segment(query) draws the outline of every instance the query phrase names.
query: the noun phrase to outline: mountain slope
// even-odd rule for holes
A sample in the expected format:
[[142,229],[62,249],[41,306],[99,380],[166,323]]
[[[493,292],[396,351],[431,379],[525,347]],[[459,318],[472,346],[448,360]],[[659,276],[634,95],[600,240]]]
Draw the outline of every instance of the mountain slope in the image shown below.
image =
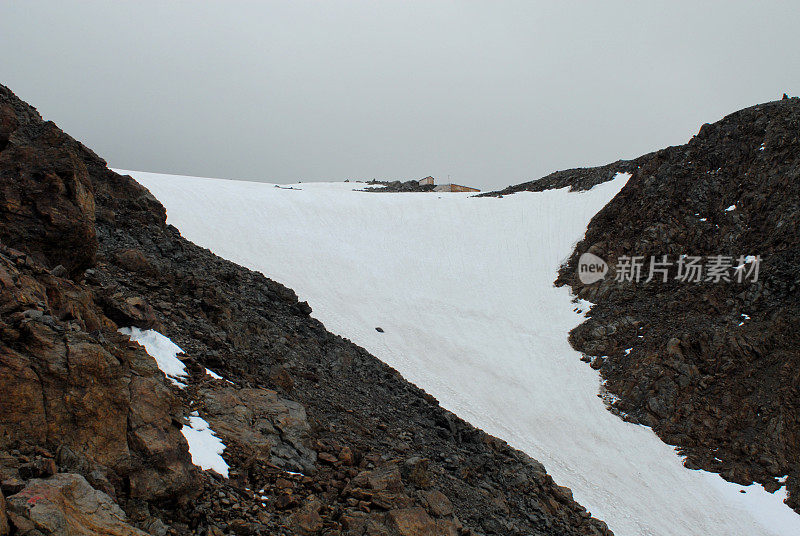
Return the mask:
[[[595,216],[557,281],[593,303],[591,318],[571,332],[572,346],[594,357],[609,391],[618,397],[613,407],[632,421],[645,423],[687,456],[686,466],[720,472],[726,479],[744,484],[757,481],[771,491],[785,485],[792,507],[799,509],[800,411],[798,328],[800,318],[798,266],[800,242],[800,98],[791,98],[743,109],[714,124],[706,124],[688,144],[669,148],[622,164],[634,175],[617,197]],[[675,280],[677,266],[671,266],[668,283],[633,284],[614,280],[616,260],[622,255],[667,256],[674,263],[681,254],[696,256],[761,256],[759,281],[683,283]],[[610,166],[563,172],[489,195],[567,186],[579,189],[608,180]],[[588,251],[608,260],[612,273],[599,283],[584,286],[575,273],[579,256]]]
[[186,236],[223,256],[273,276],[296,289],[328,328],[352,339],[441,400],[444,406],[543,462],[555,479],[571,488],[577,500],[606,521],[617,534],[783,534],[800,518],[757,485],[747,489],[727,484],[716,475],[685,470],[679,457],[644,427],[627,424],[610,414],[598,397],[599,379],[567,345],[567,332],[582,320],[565,289],[554,289],[552,281],[591,217],[611,199],[626,181],[625,175],[582,194],[554,191],[485,199],[462,194],[413,195],[387,193],[377,196],[351,190],[360,186],[347,183],[304,183],[287,190],[273,185],[131,172],[167,206],[168,217]]
[[[165,210],[151,194],[130,178],[109,171],[102,160],[0,85],[0,304],[0,382],[3,392],[0,428],[0,531],[5,532],[7,520],[14,534],[61,534],[65,525],[85,534],[141,534],[133,525],[155,534],[475,534],[610,535],[603,522],[593,518],[532,459],[442,409],[435,400],[361,348],[327,331],[292,291],[262,275],[228,262],[183,239],[175,228],[165,224]],[[126,326],[163,331],[186,351],[184,389],[172,385],[144,350],[116,331]],[[206,419],[225,443],[230,480],[195,468],[182,433],[198,416]],[[116,440],[86,441],[97,428]],[[114,522],[97,516],[111,510]],[[226,378],[214,379],[205,366]],[[32,401],[21,411],[20,401]]]
[[[758,106],[732,114],[714,125],[706,125],[688,145],[663,151],[643,160],[625,191],[596,217],[575,254],[592,248],[610,260],[623,254],[654,255],[760,255],[759,281],[688,284],[676,282],[634,287],[609,281],[583,288],[565,269],[560,280],[572,284],[579,294],[598,303],[589,322],[572,332],[573,344],[593,355],[609,355],[601,370],[611,391],[621,397],[618,409],[653,427],[666,442],[679,445],[688,457],[688,465],[720,472],[728,479],[739,483],[759,482],[774,490],[785,480],[792,506],[798,509],[800,453],[800,352],[797,347],[800,318],[800,223],[800,99],[793,98]],[[645,340],[633,342],[630,329],[622,328],[610,338],[597,337],[598,328],[625,317],[639,320]],[[628,355],[620,355],[619,347],[634,347]]]

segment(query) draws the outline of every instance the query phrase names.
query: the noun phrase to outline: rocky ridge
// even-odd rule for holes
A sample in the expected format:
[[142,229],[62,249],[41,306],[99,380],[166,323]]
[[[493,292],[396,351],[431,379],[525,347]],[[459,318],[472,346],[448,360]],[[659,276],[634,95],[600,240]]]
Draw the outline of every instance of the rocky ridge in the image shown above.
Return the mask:
[[[602,375],[610,409],[628,420],[649,425],[666,442],[679,448],[687,467],[713,471],[738,484],[760,483],[770,492],[785,485],[789,493],[788,503],[800,513],[800,351],[797,347],[800,322],[800,126],[800,98],[787,98],[738,111],[713,124],[705,124],[689,143],[596,168],[563,171],[488,195],[569,187],[578,191],[609,180],[618,172],[633,173],[623,190],[590,222],[585,236],[559,274],[556,285],[569,285],[577,296],[593,303],[588,319],[571,332],[570,341]],[[741,256],[760,255],[759,279],[687,282],[676,280],[678,256],[729,256],[735,266]],[[577,276],[578,258],[587,251],[608,261],[610,272],[602,281],[586,285]],[[643,279],[638,283],[616,280],[618,259],[623,256],[644,257]],[[661,259],[664,254],[673,264],[664,283],[659,276],[646,284],[651,256]]]
[[[607,535],[611,532],[572,499],[570,491],[555,484],[540,464],[442,409],[434,399],[361,348],[326,331],[291,290],[194,245],[165,223],[165,210],[151,194],[132,179],[110,171],[101,159],[0,85],[0,393],[0,535],[99,534],[207,535],[242,534],[466,535],[470,534]],[[116,332],[123,325],[160,331],[182,347],[188,376],[183,390],[170,383],[142,347]],[[230,467],[229,478],[193,466],[182,431],[192,411],[208,421],[227,447],[223,455]],[[207,368],[225,377],[213,378]]]
[[367,182],[369,186],[365,188],[365,191],[381,193],[397,193],[420,192],[433,192],[435,187],[433,184],[419,184],[418,180],[399,181],[401,180],[389,181],[372,180]]

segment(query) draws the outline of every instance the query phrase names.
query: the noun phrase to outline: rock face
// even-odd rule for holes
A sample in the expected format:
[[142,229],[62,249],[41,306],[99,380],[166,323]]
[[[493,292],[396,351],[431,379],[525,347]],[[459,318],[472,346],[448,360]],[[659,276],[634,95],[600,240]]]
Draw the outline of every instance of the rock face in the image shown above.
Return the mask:
[[646,155],[634,160],[622,160],[603,166],[591,168],[580,168],[558,171],[536,180],[509,186],[502,190],[480,193],[477,197],[498,197],[524,191],[538,192],[553,189],[568,188],[572,191],[584,191],[604,182],[610,181],[618,172],[631,173],[638,168],[640,160],[645,159],[652,155]]
[[[135,527],[154,535],[223,534],[458,534],[609,535],[607,527],[564,494],[540,464],[442,409],[435,400],[361,348],[328,332],[290,289],[214,255],[182,238],[165,220],[165,209],[133,179],[113,173],[94,153],[39,117],[36,111],[0,85],[0,393],[0,488],[9,501],[10,529],[20,534],[137,534]],[[185,350],[186,389],[174,387],[142,348],[116,332],[118,327],[156,328]],[[226,446],[223,456],[230,467],[228,479],[193,467],[181,429],[192,412],[206,420]],[[221,380],[206,374],[206,367],[226,378]]]
[[[24,247],[25,251],[38,260],[52,266],[60,264],[75,273],[94,264],[97,245],[94,226],[95,202],[86,165],[69,150],[71,140],[52,123],[42,121],[34,111],[23,113],[23,117],[18,117],[14,103],[7,101],[0,104],[0,199],[7,224],[0,233],[0,240],[10,247]],[[28,122],[22,122],[27,118],[33,119]]]
[[299,403],[278,397],[277,392],[271,390],[247,388],[241,389],[226,387],[216,389],[204,388],[199,391],[200,398],[204,404],[204,416],[218,435],[224,439],[226,444],[236,443],[251,450],[255,459],[273,463],[285,469],[296,471],[310,472],[314,469],[317,453],[305,446],[310,437],[310,429],[304,407]]
[[93,302],[91,293],[73,282],[55,276],[27,255],[0,246],[0,302],[2,338],[0,342],[0,392],[14,394],[0,398],[0,450],[18,447],[23,444],[36,445],[53,450],[65,446],[91,463],[111,469],[122,479],[128,479],[132,496],[169,497],[192,486],[192,471],[187,448],[171,417],[181,409],[163,381],[163,376],[150,357],[115,332],[116,327]]
[[[570,285],[577,295],[596,304],[589,319],[571,333],[572,345],[587,355],[606,381],[605,389],[615,397],[612,409],[628,419],[650,425],[665,442],[679,446],[688,466],[718,472],[728,479],[745,485],[755,481],[774,491],[782,485],[777,478],[788,475],[789,504],[800,512],[800,351],[797,347],[800,312],[800,98],[791,98],[748,108],[702,128],[690,143],[600,168],[567,171],[505,191],[571,186],[580,189],[611,179],[617,171],[633,172],[625,188],[591,221],[586,234],[559,275],[557,284]],[[732,256],[735,265],[740,255],[761,255],[759,280],[688,283],[675,280],[676,267],[672,267],[666,282],[635,283],[615,280],[617,259],[622,256],[668,256],[674,263],[681,254],[696,256]],[[576,276],[577,258],[586,251],[608,260],[612,274],[598,283],[584,286]]]

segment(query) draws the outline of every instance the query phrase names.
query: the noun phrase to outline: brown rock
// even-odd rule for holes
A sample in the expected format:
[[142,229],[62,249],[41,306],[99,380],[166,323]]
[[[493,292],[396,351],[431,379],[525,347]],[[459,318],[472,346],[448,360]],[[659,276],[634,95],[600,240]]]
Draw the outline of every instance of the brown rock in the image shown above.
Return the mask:
[[10,533],[10,529],[8,521],[8,517],[6,511],[6,502],[4,497],[2,491],[0,491],[0,536],[6,536]]
[[345,446],[339,451],[338,457],[342,464],[346,466],[350,466],[354,464],[354,456],[352,451],[349,447]]
[[681,343],[680,339],[673,337],[667,343],[667,347],[666,347],[668,355],[679,357],[683,357],[683,352],[681,347]]
[[354,534],[362,534],[370,516],[363,512],[348,510],[341,515],[340,522],[344,529]]
[[397,465],[393,464],[387,464],[370,471],[364,471],[358,474],[350,483],[350,487],[358,487],[376,490],[382,490],[386,489],[393,490],[398,490],[402,488],[402,481],[400,471]]
[[147,536],[144,532],[128,524],[124,512],[105,494],[93,489],[83,477],[75,474],[59,473],[47,479],[34,479],[19,493],[8,498],[8,510],[20,518],[29,520],[37,530],[46,535],[84,536]]
[[394,510],[388,512],[389,525],[401,536],[437,536],[437,526],[435,522],[427,513],[423,508],[416,507],[410,508]]
[[233,519],[229,524],[228,528],[235,534],[239,536],[249,536],[257,533],[255,524],[249,522],[243,519]]
[[338,462],[338,458],[330,453],[324,452],[320,452],[322,453],[318,453],[318,459],[322,462],[329,465],[333,465]]
[[[93,465],[103,465],[123,477],[131,474],[131,492],[135,497],[140,491],[151,497],[175,497],[192,489],[195,474],[184,438],[173,424],[171,416],[180,404],[164,384],[163,375],[152,358],[139,346],[113,331],[107,331],[101,340],[77,327],[75,323],[98,327],[113,326],[87,292],[82,293],[71,283],[54,277],[33,265],[18,265],[0,248],[0,311],[8,312],[32,302],[52,311],[55,316],[42,314],[39,308],[11,314],[3,319],[24,339],[24,344],[15,344],[5,337],[0,341],[0,393],[14,393],[13,397],[0,397],[0,449],[11,448],[23,442],[52,450],[59,446],[67,447],[86,462],[87,475]],[[46,476],[55,471],[52,458],[40,456],[21,470],[28,478]]]
[[270,369],[269,378],[275,385],[287,392],[291,391],[294,387],[294,380],[286,369],[286,368],[280,365],[275,365]]
[[323,522],[319,512],[322,505],[318,500],[312,499],[305,504],[296,512],[290,517],[290,526],[295,529],[301,534],[306,535],[310,535],[315,534],[322,530],[323,526]]
[[434,515],[440,517],[448,516],[453,514],[453,506],[450,500],[439,490],[431,490],[433,491],[424,492],[424,496],[428,505],[429,511]]
[[141,329],[150,329],[163,330],[163,329],[154,309],[148,304],[144,298],[138,296],[124,297],[120,294],[115,295],[103,298],[103,306],[105,314],[121,327],[135,326]]
[[279,489],[290,489],[294,487],[294,483],[293,482],[283,478],[278,478],[275,483],[275,486]]
[[[0,436],[8,441],[25,440],[42,444],[60,441],[92,454],[96,461],[111,466],[120,464],[128,454],[126,434],[126,413],[127,383],[121,363],[101,347],[80,334],[61,335],[45,324],[31,322],[23,326],[30,340],[29,348],[33,354],[25,355],[0,345],[0,391],[16,393],[14,397],[0,397]],[[80,374],[70,374],[70,368],[80,370]]]
[[414,502],[412,498],[403,493],[389,490],[379,490],[372,495],[370,505],[385,510],[407,508],[413,506]]
[[443,519],[436,520],[437,530],[437,534],[440,536],[458,536],[459,532],[458,530],[459,526],[455,523],[451,521]]
[[419,487],[426,488],[430,487],[432,482],[430,473],[429,472],[429,460],[426,458],[413,457],[406,460],[404,466],[409,481]]
[[146,275],[153,275],[157,272],[154,266],[140,250],[134,249],[125,249],[115,255],[115,260],[116,264],[132,272],[137,272]]

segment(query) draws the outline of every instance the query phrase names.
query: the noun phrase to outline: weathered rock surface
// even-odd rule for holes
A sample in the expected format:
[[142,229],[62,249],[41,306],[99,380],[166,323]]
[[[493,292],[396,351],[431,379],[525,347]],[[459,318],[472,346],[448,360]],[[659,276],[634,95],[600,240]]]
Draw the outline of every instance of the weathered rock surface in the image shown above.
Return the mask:
[[8,498],[8,510],[14,518],[19,535],[38,534],[57,536],[146,536],[146,533],[128,524],[125,514],[117,504],[106,494],[96,490],[80,475],[65,473],[59,473],[46,479],[32,479],[22,491]]
[[123,479],[129,479],[130,493],[135,496],[166,497],[188,490],[194,482],[186,444],[171,418],[181,407],[163,381],[163,375],[149,356],[115,332],[116,327],[94,304],[91,292],[68,280],[54,276],[28,256],[0,246],[0,331],[0,391],[13,395],[0,397],[0,449],[18,448],[21,444],[38,445],[54,451],[63,445],[95,464],[111,468]]
[[215,389],[205,388],[199,390],[199,397],[204,404],[204,416],[218,435],[228,444],[234,442],[250,450],[257,460],[270,461],[285,469],[308,472],[313,471],[316,459],[316,453],[305,445],[310,439],[310,428],[304,407],[299,403],[279,397],[275,391],[265,389],[224,387]]
[[436,522],[420,507],[392,510],[387,513],[390,522],[390,526],[395,532],[401,536],[438,536],[438,532]]

